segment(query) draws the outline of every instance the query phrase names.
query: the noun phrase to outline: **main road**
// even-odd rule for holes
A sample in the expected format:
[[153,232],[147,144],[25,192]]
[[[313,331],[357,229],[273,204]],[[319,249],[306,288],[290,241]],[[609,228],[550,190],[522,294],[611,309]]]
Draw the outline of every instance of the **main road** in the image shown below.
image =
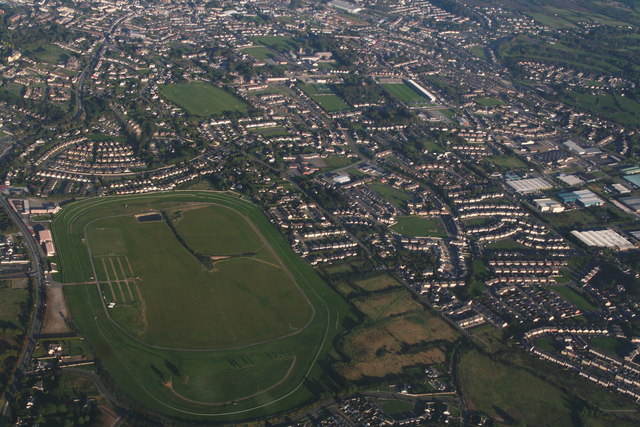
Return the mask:
[[9,416],[9,404],[14,400],[17,389],[16,385],[25,373],[32,358],[37,342],[36,340],[42,330],[46,301],[46,293],[47,279],[44,272],[43,263],[44,263],[39,245],[29,231],[26,225],[22,220],[20,216],[10,205],[4,196],[0,194],[0,205],[17,226],[24,237],[24,241],[31,263],[31,269],[32,277],[35,281],[33,294],[34,302],[29,329],[25,338],[23,348],[18,358],[14,373],[10,380],[5,393],[5,405],[2,410],[2,416]]

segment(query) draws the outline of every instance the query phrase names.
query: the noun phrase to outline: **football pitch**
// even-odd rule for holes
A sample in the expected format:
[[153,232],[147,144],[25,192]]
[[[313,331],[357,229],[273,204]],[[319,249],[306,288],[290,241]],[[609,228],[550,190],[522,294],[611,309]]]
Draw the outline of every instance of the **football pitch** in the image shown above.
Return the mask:
[[192,115],[206,117],[214,115],[219,115],[226,112],[237,112],[243,114],[247,113],[248,109],[247,104],[227,91],[213,86],[208,83],[199,81],[195,81],[183,84],[173,84],[164,86],[160,89],[160,93],[172,102],[184,109]]
[[404,83],[386,83],[381,86],[394,97],[399,100],[399,101],[408,105],[424,104],[426,105],[430,103],[429,99],[424,96],[406,84]]
[[53,228],[65,293],[74,323],[95,349],[102,364],[121,389],[149,410],[180,418],[231,422],[275,414],[302,405],[314,397],[311,384],[324,373],[319,363],[328,356],[335,335],[342,331],[342,320],[350,313],[346,303],[325,284],[310,267],[294,254],[285,240],[255,205],[227,193],[186,191],[182,192],[91,199],[67,205],[54,219]]

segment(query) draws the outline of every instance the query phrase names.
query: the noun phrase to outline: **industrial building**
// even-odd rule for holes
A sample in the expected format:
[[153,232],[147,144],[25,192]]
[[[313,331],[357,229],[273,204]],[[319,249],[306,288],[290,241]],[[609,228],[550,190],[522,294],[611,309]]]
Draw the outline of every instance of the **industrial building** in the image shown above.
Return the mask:
[[631,196],[629,197],[623,197],[619,199],[619,200],[631,209],[636,212],[640,212],[640,197],[638,196]]
[[516,191],[521,194],[528,194],[538,192],[542,190],[552,188],[551,184],[545,180],[541,178],[528,178],[526,179],[522,179],[508,180],[507,184]]
[[567,192],[558,194],[558,197],[560,197],[564,203],[575,203],[581,206],[585,207],[596,206],[600,206],[604,204],[604,200],[591,191],[589,190],[579,190],[577,191]]
[[363,10],[363,8],[357,5],[340,0],[335,0],[330,2],[329,1],[328,5],[334,8],[345,11],[349,13],[355,14]]
[[548,198],[543,198],[539,199],[534,199],[533,202],[537,209],[541,212],[548,212],[555,213],[564,212],[565,208],[562,204],[552,199]]
[[601,230],[593,230],[581,231],[575,230],[570,233],[588,246],[597,247],[605,247],[620,250],[627,250],[637,247],[624,237],[612,229],[603,229]]

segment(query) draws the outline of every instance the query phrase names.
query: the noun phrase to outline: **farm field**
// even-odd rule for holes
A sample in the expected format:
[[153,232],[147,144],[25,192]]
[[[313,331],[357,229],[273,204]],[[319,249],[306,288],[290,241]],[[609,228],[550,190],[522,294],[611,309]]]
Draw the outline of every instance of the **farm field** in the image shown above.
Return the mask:
[[561,389],[546,382],[519,368],[508,366],[493,360],[487,356],[476,351],[467,351],[461,357],[458,369],[459,380],[461,384],[465,400],[469,399],[473,404],[476,410],[482,411],[496,418],[503,423],[508,424],[522,423],[524,425],[571,425],[572,410],[565,405],[568,397]]
[[190,82],[185,84],[173,84],[162,87],[160,91],[162,95],[188,112],[193,115],[207,117],[205,116],[218,115],[227,112],[236,112],[244,114],[248,112],[248,105],[238,98],[222,89],[213,86],[205,82]]
[[53,231],[58,247],[64,289],[73,320],[116,383],[134,399],[151,410],[178,418],[231,422],[277,413],[304,403],[314,397],[304,378],[315,378],[323,373],[318,364],[331,348],[332,337],[342,330],[342,321],[351,314],[345,302],[322,281],[309,266],[298,258],[257,207],[224,192],[186,192],[92,199],[69,205],[53,220]]
[[420,304],[413,300],[412,296],[404,288],[396,291],[381,293],[371,296],[363,297],[352,300],[355,306],[362,312],[372,319],[377,320],[384,318],[417,310],[423,308]]
[[348,110],[352,107],[347,104],[327,86],[318,84],[313,85],[311,84],[299,83],[298,86],[322,108],[329,113]]
[[394,97],[403,103],[408,105],[425,104],[425,105],[430,103],[430,100],[415,90],[404,83],[385,83],[381,85],[381,86]]
[[355,285],[365,291],[370,292],[382,290],[402,286],[397,280],[386,274],[376,276],[356,281]]
[[[349,362],[338,365],[336,369],[340,374],[353,381],[358,381],[368,377],[380,378],[393,374],[400,374],[405,367],[417,365],[437,365],[445,362],[448,349],[448,344],[458,338],[458,333],[449,326],[444,320],[421,307],[402,315],[381,318],[351,332],[342,339],[339,345],[343,352],[348,356]],[[405,351],[411,347],[411,351]]]
[[439,218],[426,218],[415,216],[408,216],[404,217],[398,217],[397,222],[390,229],[400,234],[417,237],[446,237],[444,226]]

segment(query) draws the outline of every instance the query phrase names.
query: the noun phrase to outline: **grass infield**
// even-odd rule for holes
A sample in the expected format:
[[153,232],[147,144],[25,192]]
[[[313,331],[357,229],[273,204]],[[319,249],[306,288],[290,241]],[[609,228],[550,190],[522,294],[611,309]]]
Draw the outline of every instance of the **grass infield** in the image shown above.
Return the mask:
[[230,422],[272,415],[307,403],[316,396],[318,380],[324,372],[318,363],[327,358],[335,335],[343,331],[343,320],[351,314],[347,304],[325,284],[310,267],[293,253],[287,243],[255,205],[226,193],[185,191],[181,192],[90,199],[66,206],[53,220],[53,232],[59,254],[65,293],[75,324],[87,338],[104,366],[119,386],[138,402],[152,411],[179,418]]

